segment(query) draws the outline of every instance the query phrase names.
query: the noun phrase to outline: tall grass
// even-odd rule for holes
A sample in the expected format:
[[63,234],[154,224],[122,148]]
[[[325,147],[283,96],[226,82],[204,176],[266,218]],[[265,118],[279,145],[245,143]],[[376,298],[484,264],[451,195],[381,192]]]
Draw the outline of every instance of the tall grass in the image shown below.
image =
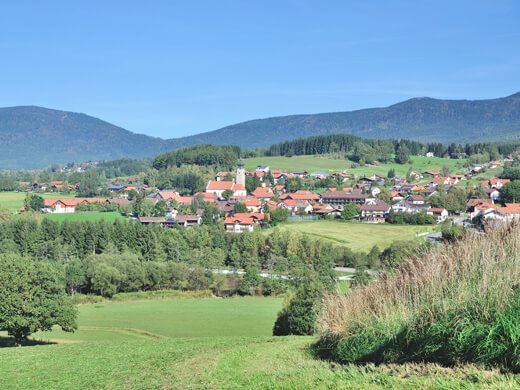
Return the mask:
[[340,294],[330,295],[324,299],[324,311],[318,323],[322,338],[316,345],[317,352],[322,356],[343,362],[375,362],[432,361],[448,365],[466,362],[472,362],[509,367],[516,371],[520,371],[520,224],[514,224],[507,227],[493,230],[486,234],[470,233],[447,249],[432,249],[414,258],[393,273],[380,275],[379,281],[345,295]]

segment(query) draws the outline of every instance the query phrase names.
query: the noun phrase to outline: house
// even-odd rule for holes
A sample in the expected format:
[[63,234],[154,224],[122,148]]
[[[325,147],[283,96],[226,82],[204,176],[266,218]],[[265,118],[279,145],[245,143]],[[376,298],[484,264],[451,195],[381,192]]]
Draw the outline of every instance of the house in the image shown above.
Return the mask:
[[417,213],[424,211],[422,210],[426,210],[431,207],[430,206],[429,204],[415,204],[411,202],[403,201],[401,201],[390,207],[396,212]]
[[411,195],[406,198],[407,202],[411,202],[411,203],[416,205],[425,203],[425,199],[420,195]]
[[44,199],[44,208],[41,210],[46,213],[73,213],[76,211],[76,207],[81,204],[98,203],[102,203],[108,200],[105,198],[74,198],[72,199]]
[[264,201],[270,200],[271,198],[275,196],[275,195],[271,189],[266,187],[257,187],[251,194],[258,199],[263,202]]
[[207,193],[211,193],[216,195],[219,199],[223,199],[222,194],[228,190],[233,192],[233,196],[246,196],[247,194],[246,190],[244,185],[232,182],[226,181],[209,181],[206,190]]
[[435,189],[428,188],[424,188],[426,189],[420,190],[417,192],[424,197],[428,198],[437,192],[436,191]]
[[438,171],[425,171],[424,174],[424,176],[434,177],[435,179],[435,177],[440,176],[440,172]]
[[321,179],[326,178],[330,175],[328,173],[321,171],[317,171],[310,174],[310,176],[314,178],[319,178]]
[[320,196],[319,195],[312,192],[303,190],[299,190],[294,193],[287,194],[287,193],[280,196],[280,200],[290,199],[295,200],[304,200],[309,202],[312,203],[316,202],[320,200]]
[[269,171],[269,166],[264,166],[258,165],[255,169],[255,171],[262,171],[266,173]]
[[282,207],[287,209],[291,211],[291,214],[295,215],[296,214],[307,214],[312,212],[313,208],[311,204],[307,200],[303,200],[285,199],[278,204],[279,207]]
[[507,162],[513,162],[514,160],[514,158],[510,155],[509,155],[505,157],[504,161]]
[[391,193],[390,191],[391,200],[394,201],[400,201],[404,200],[404,196],[400,193],[396,191],[392,191]]
[[361,215],[360,216],[363,221],[371,223],[380,223],[385,222],[387,216],[390,209],[392,207],[381,200],[374,200],[366,203],[360,206]]
[[477,199],[473,198],[468,200],[467,205],[466,212],[470,213],[474,210],[476,206],[483,204],[489,204],[493,205],[494,203],[495,202],[491,199]]
[[298,177],[302,178],[306,177],[308,173],[307,172],[307,171],[300,170],[298,171],[292,171],[291,174]]
[[435,157],[434,153],[432,152],[427,152],[425,155],[425,157],[427,157],[431,158]]
[[269,214],[253,213],[237,213],[233,215],[228,215],[225,219],[224,224],[227,232],[241,233],[245,231],[252,231],[255,227],[260,225],[269,220]]
[[[198,226],[202,225],[202,219],[200,215],[176,215],[175,219],[174,217],[172,221],[180,226],[188,228],[191,227],[198,225]],[[170,222],[167,218],[166,223]]]
[[500,191],[495,188],[486,188],[485,191],[489,198],[493,200],[494,201],[499,201],[500,199]]
[[230,200],[234,200],[235,202],[244,203],[246,207],[249,212],[258,213],[261,211],[261,207],[262,207],[261,201],[257,198],[253,196],[248,196],[246,197],[231,197]]
[[502,219],[508,221],[516,220],[516,221],[520,220],[520,203],[507,203],[506,202],[505,207],[498,207],[497,210],[497,214],[498,219]]
[[363,204],[365,203],[367,199],[373,198],[371,194],[364,194],[358,191],[346,192],[348,191],[330,191],[322,194],[322,202],[327,203],[334,207],[342,207],[346,204],[350,203]]
[[511,181],[509,179],[492,178],[487,182],[482,183],[489,188],[494,188],[499,189],[505,184]]
[[490,161],[488,164],[488,168],[493,169],[498,167],[503,166],[503,164],[499,162],[495,161]]
[[331,215],[340,216],[341,214],[341,210],[337,208],[335,208],[328,204],[315,204],[312,209],[312,214],[315,215],[320,216]]
[[447,210],[444,208],[431,208],[427,209],[427,214],[430,215],[434,216],[435,220],[439,223],[443,222],[447,218],[449,214]]

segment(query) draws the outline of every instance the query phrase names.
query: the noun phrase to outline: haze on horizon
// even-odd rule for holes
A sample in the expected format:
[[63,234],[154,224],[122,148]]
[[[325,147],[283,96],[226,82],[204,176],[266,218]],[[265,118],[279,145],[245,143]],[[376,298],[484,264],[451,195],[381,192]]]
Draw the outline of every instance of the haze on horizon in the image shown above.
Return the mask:
[[211,130],[246,120],[283,115],[339,111],[385,106],[417,96],[453,99],[483,99],[507,96],[519,91],[520,69],[520,3],[513,1],[460,1],[454,7],[452,2],[440,1],[428,4],[408,1],[358,4],[343,2],[266,2],[245,4],[239,1],[203,2],[176,5],[163,1],[147,4],[123,1],[106,2],[96,1],[83,4],[57,1],[49,3],[17,2],[3,5],[0,14],[0,48],[2,52],[0,106],[34,105],[89,114],[135,132],[166,138],[174,138]]

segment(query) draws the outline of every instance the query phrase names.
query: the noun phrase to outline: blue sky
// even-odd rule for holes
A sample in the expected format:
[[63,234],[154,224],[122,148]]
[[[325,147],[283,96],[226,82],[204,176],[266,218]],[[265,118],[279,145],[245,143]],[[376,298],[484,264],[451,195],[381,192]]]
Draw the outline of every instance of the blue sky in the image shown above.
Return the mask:
[[2,2],[0,8],[0,106],[34,105],[86,113],[139,133],[171,138],[212,130],[241,121],[272,116],[350,110],[388,105],[416,96],[456,99],[480,99],[504,96],[520,91],[520,1],[248,1],[136,2],[124,1]]

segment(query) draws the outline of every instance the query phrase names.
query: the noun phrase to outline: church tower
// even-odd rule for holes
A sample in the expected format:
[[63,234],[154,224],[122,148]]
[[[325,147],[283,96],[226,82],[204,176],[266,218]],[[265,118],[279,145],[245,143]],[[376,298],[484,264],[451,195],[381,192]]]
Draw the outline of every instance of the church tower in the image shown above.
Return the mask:
[[239,159],[236,178],[236,183],[245,186],[245,171],[244,164],[241,158]]

